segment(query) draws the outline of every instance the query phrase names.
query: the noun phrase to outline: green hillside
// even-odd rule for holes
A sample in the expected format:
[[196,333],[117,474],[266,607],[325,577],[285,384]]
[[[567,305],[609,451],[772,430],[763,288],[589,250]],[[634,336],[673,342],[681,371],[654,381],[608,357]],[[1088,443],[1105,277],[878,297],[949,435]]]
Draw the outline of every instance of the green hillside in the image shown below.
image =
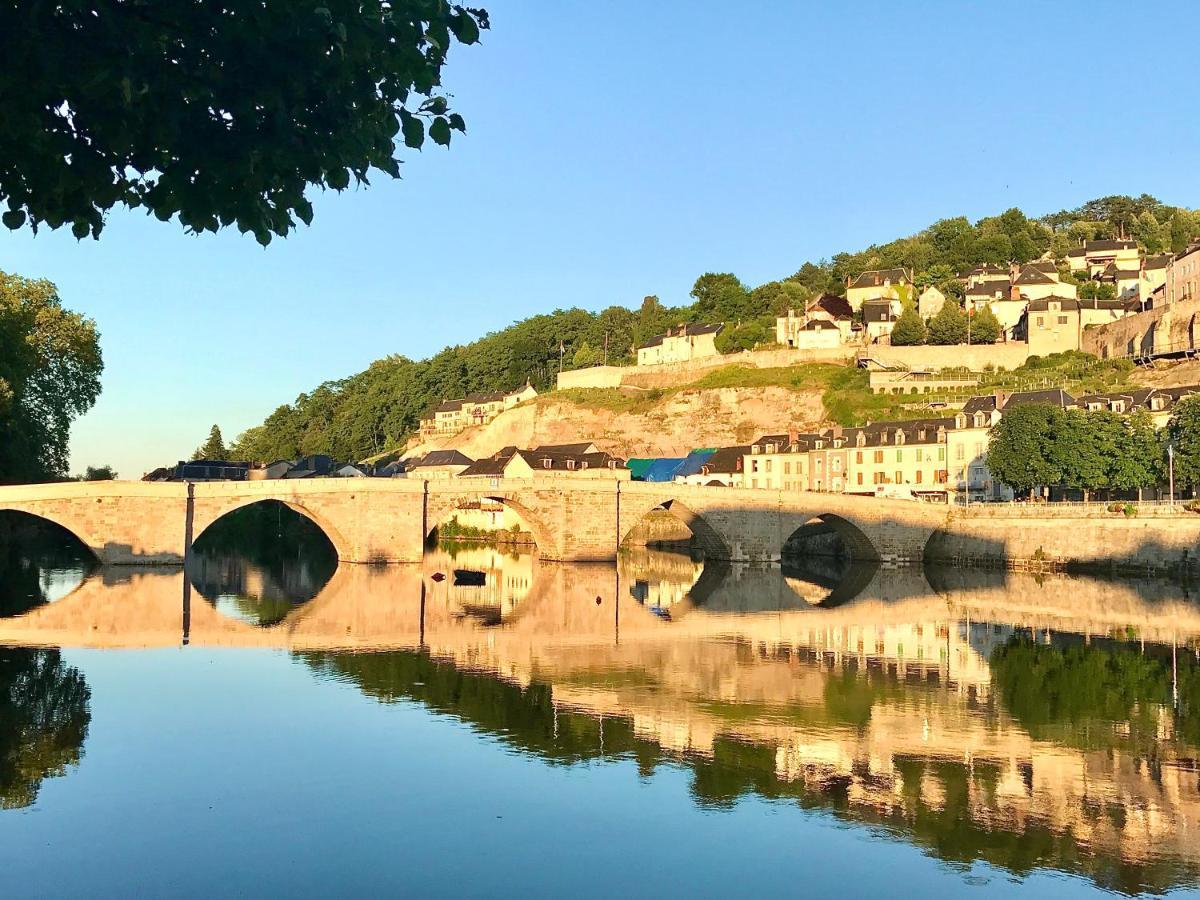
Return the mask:
[[277,409],[261,425],[247,430],[230,449],[237,458],[260,461],[323,452],[344,459],[361,459],[398,446],[416,430],[420,415],[439,401],[471,392],[514,389],[529,379],[540,391],[552,387],[562,348],[565,369],[593,365],[602,360],[607,335],[610,363],[632,363],[633,348],[673,324],[696,321],[723,321],[730,324],[718,341],[723,352],[735,351],[771,341],[775,314],[803,303],[821,291],[843,292],[846,277],[870,269],[902,266],[913,269],[918,283],[953,288],[957,272],[981,263],[1027,262],[1049,251],[1061,255],[1084,239],[1116,237],[1137,239],[1149,253],[1181,249],[1200,232],[1200,211],[1168,206],[1147,195],[1107,197],[1032,220],[1017,208],[973,223],[962,217],[939,220],[915,235],[803,265],[791,275],[750,289],[731,273],[705,273],[694,282],[691,305],[670,308],[647,296],[635,310],[615,305],[597,313],[575,308],[534,316],[467,344],[448,348],[421,362],[396,355],[374,362],[364,371],[343,380],[326,382]]

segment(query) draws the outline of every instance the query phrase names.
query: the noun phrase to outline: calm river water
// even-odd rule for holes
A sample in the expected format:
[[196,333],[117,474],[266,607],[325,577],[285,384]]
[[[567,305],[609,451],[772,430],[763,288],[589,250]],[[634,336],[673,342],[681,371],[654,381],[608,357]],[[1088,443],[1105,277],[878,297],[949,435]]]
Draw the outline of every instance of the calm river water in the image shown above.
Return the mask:
[[869,896],[1192,892],[1200,883],[1200,604],[1183,584],[977,571],[863,569],[825,558],[766,569],[707,564],[686,553],[631,548],[614,566],[540,563],[533,554],[475,545],[431,550],[422,566],[338,566],[328,547],[283,518],[209,538],[187,570],[98,570],[64,535],[18,527],[0,533],[0,871],[10,894],[94,896],[335,895],[404,891],[432,895],[620,896],[798,894]]

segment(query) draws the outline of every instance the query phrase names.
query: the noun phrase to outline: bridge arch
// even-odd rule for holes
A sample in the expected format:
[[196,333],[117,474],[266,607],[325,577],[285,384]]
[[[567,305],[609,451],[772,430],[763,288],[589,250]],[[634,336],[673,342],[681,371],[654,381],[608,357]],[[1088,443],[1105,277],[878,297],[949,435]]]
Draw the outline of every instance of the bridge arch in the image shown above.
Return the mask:
[[833,513],[822,513],[810,517],[786,537],[780,555],[786,555],[790,544],[794,548],[803,543],[815,544],[820,547],[819,554],[834,556],[845,555],[857,562],[879,561],[880,554],[867,534],[849,519]]
[[339,561],[352,558],[350,551],[351,545],[337,528],[327,518],[317,511],[294,500],[280,497],[243,497],[219,509],[216,513],[198,522],[193,522],[192,546],[187,548],[189,553],[199,539],[217,523],[234,512],[256,505],[266,503],[277,503],[306,518],[319,528],[335,549]]
[[500,504],[515,514],[519,523],[523,525],[533,537],[536,548],[540,550],[547,550],[554,546],[552,537],[538,516],[525,504],[502,492],[493,492],[461,497],[447,498],[447,502],[434,503],[431,497],[424,541],[427,549],[435,541],[439,527],[451,519],[455,512],[465,509],[464,502],[487,501]]
[[668,513],[684,525],[691,533],[694,543],[703,553],[706,558],[728,560],[733,557],[727,541],[705,518],[677,499],[668,499],[655,505],[641,514],[627,527],[623,524],[620,546],[626,546],[632,535],[656,513],[664,512]]
[[0,515],[7,514],[16,514],[20,516],[26,516],[47,523],[67,533],[79,543],[98,562],[104,562],[102,549],[90,541],[83,533],[82,529],[76,527],[65,518],[37,508],[32,509],[22,506],[0,504]]

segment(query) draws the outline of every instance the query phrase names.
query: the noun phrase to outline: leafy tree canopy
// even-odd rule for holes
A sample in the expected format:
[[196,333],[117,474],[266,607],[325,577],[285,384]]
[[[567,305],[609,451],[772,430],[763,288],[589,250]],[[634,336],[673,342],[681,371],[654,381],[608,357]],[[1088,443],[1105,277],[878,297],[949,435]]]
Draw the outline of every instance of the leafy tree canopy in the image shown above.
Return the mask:
[[194,458],[209,460],[224,460],[228,458],[228,452],[219,426],[215,424],[211,428],[207,440],[195,451]]
[[971,316],[969,336],[972,343],[987,344],[995,343],[1000,338],[1001,328],[999,321],[990,306],[986,305]]
[[103,367],[98,334],[92,321],[63,308],[55,286],[50,281],[26,279],[0,272],[0,481],[34,481],[66,476],[69,432],[72,421],[92,407],[100,392],[100,377]]
[[923,344],[927,337],[927,329],[915,308],[907,305],[894,324],[891,334],[891,344],[898,346],[902,346]]
[[142,207],[162,221],[176,218],[189,231],[212,231],[233,224],[265,244],[313,216],[304,191],[312,185],[342,191],[352,182],[366,184],[372,169],[399,178],[396,142],[420,149],[426,138],[448,147],[452,131],[465,131],[465,122],[438,90],[451,43],[473,44],[490,24],[486,11],[434,0],[296,0],[248,5],[202,0],[67,0],[53,4],[18,0],[0,6],[0,108],[5,111],[0,143],[0,202],[8,202],[1,221],[10,228],[70,225],[76,237],[98,236],[112,206]]
[[930,321],[928,327],[928,339],[930,344],[949,345],[964,343],[966,339],[967,329],[966,317],[962,310],[954,300],[948,300],[941,309]]

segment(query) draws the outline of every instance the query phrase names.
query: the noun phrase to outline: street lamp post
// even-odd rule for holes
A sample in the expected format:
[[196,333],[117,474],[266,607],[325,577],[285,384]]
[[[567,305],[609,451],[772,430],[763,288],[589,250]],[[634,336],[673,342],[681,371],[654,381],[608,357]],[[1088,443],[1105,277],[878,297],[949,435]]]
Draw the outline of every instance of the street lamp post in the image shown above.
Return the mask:
[[1167,451],[1169,466],[1169,481],[1170,505],[1173,506],[1175,499],[1174,472],[1174,459],[1175,453],[1173,444],[1168,444]]

